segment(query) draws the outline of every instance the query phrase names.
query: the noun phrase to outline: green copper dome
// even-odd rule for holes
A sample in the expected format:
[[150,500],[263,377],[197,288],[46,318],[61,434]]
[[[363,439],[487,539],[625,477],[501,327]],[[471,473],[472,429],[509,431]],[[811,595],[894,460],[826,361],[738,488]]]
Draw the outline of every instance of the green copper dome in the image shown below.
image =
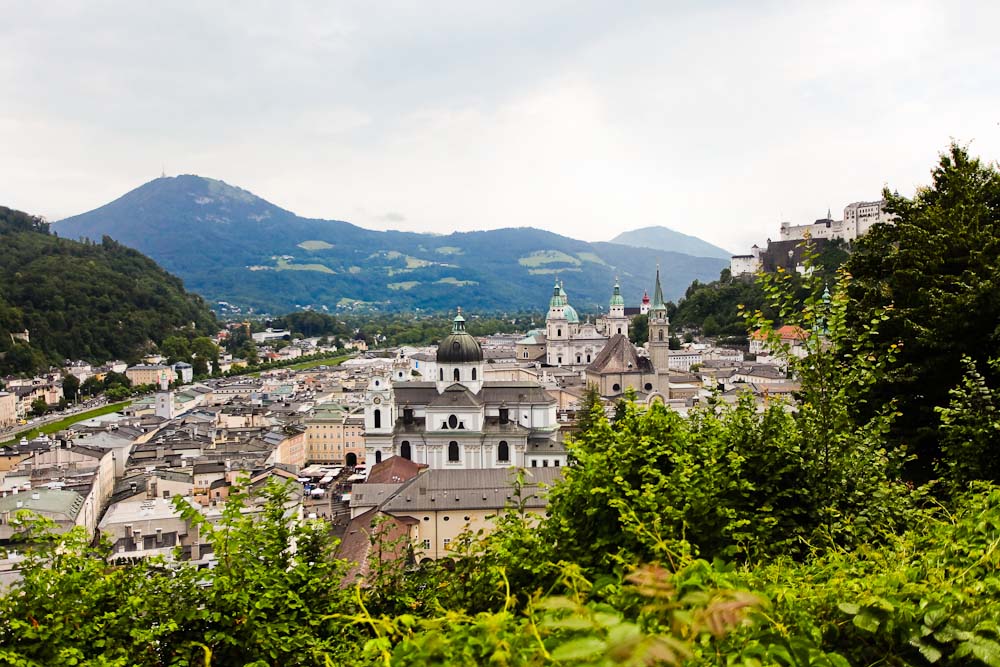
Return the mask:
[[452,332],[441,341],[437,350],[436,359],[438,363],[463,363],[482,362],[483,356],[481,347],[476,339],[472,335],[465,331],[465,320],[461,313],[460,307],[458,313],[454,319]]
[[572,306],[567,304],[563,309],[563,313],[568,323],[579,323],[579,318],[578,314]]
[[555,308],[567,306],[568,301],[560,283],[557,280],[553,289],[553,294],[550,300],[550,308]]
[[616,279],[614,287],[614,292],[609,304],[611,307],[618,306],[624,306],[624,300],[621,294],[620,290],[620,286]]

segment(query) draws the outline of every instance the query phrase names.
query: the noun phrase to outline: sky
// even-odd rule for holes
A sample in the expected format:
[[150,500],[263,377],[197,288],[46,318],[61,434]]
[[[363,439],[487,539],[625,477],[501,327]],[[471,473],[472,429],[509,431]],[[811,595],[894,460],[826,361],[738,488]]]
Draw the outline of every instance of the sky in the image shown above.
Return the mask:
[[1000,2],[843,1],[837,2],[544,2],[392,2],[85,2],[0,2],[0,203],[55,220],[99,207],[161,174],[191,173],[225,180],[302,216],[346,220],[368,228],[439,232],[530,226],[589,241],[609,240],[623,230],[661,224],[738,253],[777,234],[781,220],[804,225],[853,201],[877,199],[885,185],[908,196],[928,181],[937,157],[954,139],[988,161],[1000,159]]

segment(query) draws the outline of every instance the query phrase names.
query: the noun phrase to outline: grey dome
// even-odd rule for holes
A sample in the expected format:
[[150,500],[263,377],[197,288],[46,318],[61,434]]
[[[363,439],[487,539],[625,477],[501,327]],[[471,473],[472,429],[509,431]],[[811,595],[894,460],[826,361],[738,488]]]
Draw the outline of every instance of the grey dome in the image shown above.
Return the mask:
[[473,336],[465,331],[465,320],[461,314],[461,308],[454,319],[452,333],[445,337],[438,346],[436,357],[437,363],[459,363],[482,362],[483,356],[481,346]]

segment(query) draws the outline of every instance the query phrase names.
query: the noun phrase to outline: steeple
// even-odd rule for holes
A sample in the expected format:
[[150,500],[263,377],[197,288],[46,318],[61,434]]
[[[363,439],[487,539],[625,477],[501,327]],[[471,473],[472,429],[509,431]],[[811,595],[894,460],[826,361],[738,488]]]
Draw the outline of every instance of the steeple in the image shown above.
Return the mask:
[[621,294],[619,282],[616,275],[616,278],[612,297],[609,304],[612,308],[616,306],[624,306],[624,300]]
[[661,286],[659,265],[657,265],[654,294],[653,297],[651,310],[656,311],[666,311],[666,307]]

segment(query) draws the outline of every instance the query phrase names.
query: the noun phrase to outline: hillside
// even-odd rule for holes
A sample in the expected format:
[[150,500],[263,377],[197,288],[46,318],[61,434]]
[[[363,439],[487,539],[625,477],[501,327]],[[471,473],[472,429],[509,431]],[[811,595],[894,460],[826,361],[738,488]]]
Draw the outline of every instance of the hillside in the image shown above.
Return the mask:
[[447,310],[459,305],[481,312],[546,308],[554,279],[562,279],[574,305],[585,310],[606,306],[617,274],[629,304],[637,305],[644,290],[651,290],[657,264],[661,264],[666,298],[678,298],[693,280],[709,281],[717,278],[726,261],[665,250],[639,249],[612,243],[589,243],[528,227],[441,235],[364,229],[343,221],[302,218],[241,189],[210,178],[188,175],[156,179],[97,209],[56,223],[59,234],[73,238],[110,236],[145,253],[183,279],[188,287],[211,299],[280,314],[304,306],[333,309],[359,306],[382,310]]
[[[17,210],[0,207],[0,338],[0,373],[28,372],[66,358],[105,361],[112,358],[133,359],[151,341],[158,342],[180,328],[194,326],[197,331],[208,333],[215,327],[215,317],[201,298],[185,291],[181,281],[138,252],[107,238],[98,244],[85,244],[60,238],[50,233],[48,223]],[[11,333],[29,330],[30,344],[12,338]]]
[[709,257],[727,260],[731,257],[732,253],[722,248],[709,243],[697,237],[682,233],[663,226],[652,226],[624,232],[612,239],[611,243],[651,249],[669,250],[697,257]]

